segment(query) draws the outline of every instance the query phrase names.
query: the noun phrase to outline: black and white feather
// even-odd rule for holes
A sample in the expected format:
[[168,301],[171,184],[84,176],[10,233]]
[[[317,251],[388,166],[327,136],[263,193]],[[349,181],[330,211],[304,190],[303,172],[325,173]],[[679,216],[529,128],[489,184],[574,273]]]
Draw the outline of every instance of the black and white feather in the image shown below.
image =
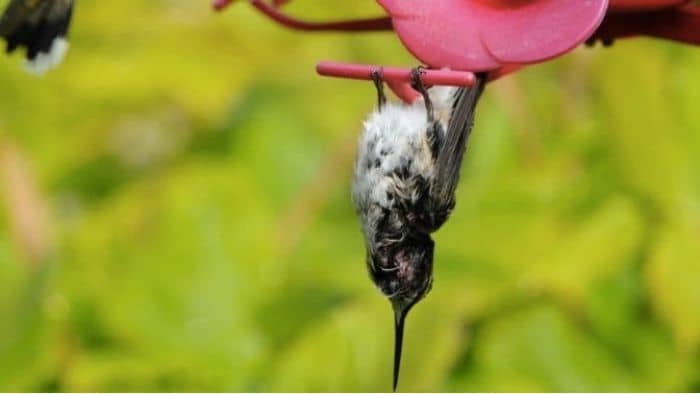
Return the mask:
[[417,283],[418,275],[428,282],[432,268],[432,257],[424,256],[422,265],[410,264],[413,249],[410,244],[422,245],[424,255],[432,251],[432,241],[429,236],[446,221],[455,205],[454,196],[466,143],[473,121],[474,108],[483,88],[481,80],[477,86],[468,89],[443,87],[435,87],[429,90],[429,99],[432,105],[433,117],[429,116],[424,99],[420,99],[412,104],[388,103],[372,113],[365,122],[359,144],[353,179],[353,202],[361,221],[368,253],[368,267],[380,290],[388,296],[413,299],[428,286],[427,282]]
[[0,19],[0,36],[6,40],[6,52],[10,53],[19,48],[25,48],[27,61],[26,67],[28,71],[38,74],[42,74],[60,64],[68,49],[67,37],[74,6],[74,0],[12,0]]

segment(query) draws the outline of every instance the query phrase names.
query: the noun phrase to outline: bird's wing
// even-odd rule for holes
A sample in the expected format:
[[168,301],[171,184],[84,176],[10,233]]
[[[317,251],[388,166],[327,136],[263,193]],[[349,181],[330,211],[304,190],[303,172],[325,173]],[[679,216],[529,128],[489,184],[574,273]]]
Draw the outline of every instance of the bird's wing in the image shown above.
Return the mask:
[[54,0],[12,0],[4,12],[0,20],[0,35],[5,37],[11,34],[24,24],[35,26],[44,18],[51,6]]
[[436,174],[431,192],[433,199],[441,204],[449,205],[453,203],[453,196],[459,180],[460,169],[467,143],[474,121],[475,110],[487,79],[486,74],[478,74],[475,84],[469,88],[461,88],[456,91],[451,115],[442,145],[439,151],[435,168]]
[[60,20],[64,20],[68,16],[72,14],[74,0],[53,0],[53,3],[47,14],[47,19],[51,21]]

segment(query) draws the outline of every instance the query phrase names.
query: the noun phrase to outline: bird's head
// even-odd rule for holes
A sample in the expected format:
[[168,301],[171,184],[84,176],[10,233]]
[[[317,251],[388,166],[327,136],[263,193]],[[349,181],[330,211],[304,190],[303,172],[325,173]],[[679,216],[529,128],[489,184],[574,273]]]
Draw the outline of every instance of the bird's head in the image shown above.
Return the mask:
[[434,243],[428,234],[418,234],[416,235],[403,235],[399,240],[379,243],[377,247],[369,252],[368,261],[370,276],[379,289],[389,298],[395,310],[406,311],[429,292],[432,282],[432,276]]
[[421,233],[414,235],[403,235],[400,240],[384,243],[368,253],[368,265],[371,278],[379,288],[389,299],[392,305],[394,313],[395,335],[394,378],[394,390],[397,384],[400,366],[404,324],[407,314],[416,303],[426,296],[432,287],[433,277],[432,273],[433,263],[434,243],[428,234]]

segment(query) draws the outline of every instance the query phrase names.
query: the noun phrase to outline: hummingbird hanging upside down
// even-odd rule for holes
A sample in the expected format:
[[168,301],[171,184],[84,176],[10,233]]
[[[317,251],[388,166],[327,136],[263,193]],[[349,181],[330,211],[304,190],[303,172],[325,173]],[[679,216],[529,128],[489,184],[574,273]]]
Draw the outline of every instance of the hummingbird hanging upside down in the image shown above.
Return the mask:
[[0,20],[0,37],[4,38],[7,44],[5,52],[10,53],[19,47],[26,47],[27,69],[32,72],[42,74],[60,63],[68,48],[66,37],[68,32],[73,9],[74,0],[11,0]]
[[468,88],[434,87],[427,90],[421,79],[422,67],[412,70],[412,87],[423,96],[412,104],[388,103],[384,95],[381,69],[372,74],[378,94],[378,109],[365,121],[355,164],[352,188],[353,203],[361,221],[367,252],[367,266],[371,279],[392,304],[395,324],[394,391],[398,383],[405,318],[412,307],[430,291],[433,280],[433,259],[434,243],[430,235],[444,224],[455,205],[455,191],[467,142],[474,120],[474,112],[486,81],[486,74],[477,75],[475,86]]

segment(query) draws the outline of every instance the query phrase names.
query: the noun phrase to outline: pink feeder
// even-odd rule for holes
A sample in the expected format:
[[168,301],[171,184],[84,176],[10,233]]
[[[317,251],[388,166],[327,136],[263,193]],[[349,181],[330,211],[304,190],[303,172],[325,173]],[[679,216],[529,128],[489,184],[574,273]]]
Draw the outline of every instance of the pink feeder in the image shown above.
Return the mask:
[[404,44],[415,57],[432,67],[476,71],[491,71],[506,65],[538,63],[559,56],[578,46],[591,36],[604,18],[608,4],[608,0],[377,0],[392,17],[394,29]]
[[[330,31],[361,32],[394,30],[407,48],[416,58],[433,69],[423,74],[424,83],[460,86],[469,86],[473,72],[488,72],[490,80],[515,71],[526,65],[545,61],[564,54],[584,42],[591,44],[598,39],[609,45],[614,39],[644,35],[700,45],[700,6],[689,0],[376,0],[390,15],[371,19],[315,22],[301,20],[284,13],[280,7],[291,0],[247,0],[256,8],[271,19],[284,26],[301,31]],[[371,79],[372,70],[384,69],[386,83],[405,101],[411,101],[419,95],[406,82],[411,69],[324,62],[317,67],[319,74],[354,79]],[[216,9],[221,10],[235,0],[212,0]]]
[[[472,71],[492,71],[508,65],[519,65],[541,62],[565,53],[582,43],[593,33],[603,19],[607,8],[608,0],[377,0],[380,5],[386,9],[390,17],[353,21],[317,22],[302,21],[284,14],[278,7],[290,0],[249,0],[251,4],[276,22],[291,28],[308,31],[354,31],[395,30],[404,44],[420,61],[434,68],[447,68]],[[214,0],[215,8],[221,10],[234,0]]]

